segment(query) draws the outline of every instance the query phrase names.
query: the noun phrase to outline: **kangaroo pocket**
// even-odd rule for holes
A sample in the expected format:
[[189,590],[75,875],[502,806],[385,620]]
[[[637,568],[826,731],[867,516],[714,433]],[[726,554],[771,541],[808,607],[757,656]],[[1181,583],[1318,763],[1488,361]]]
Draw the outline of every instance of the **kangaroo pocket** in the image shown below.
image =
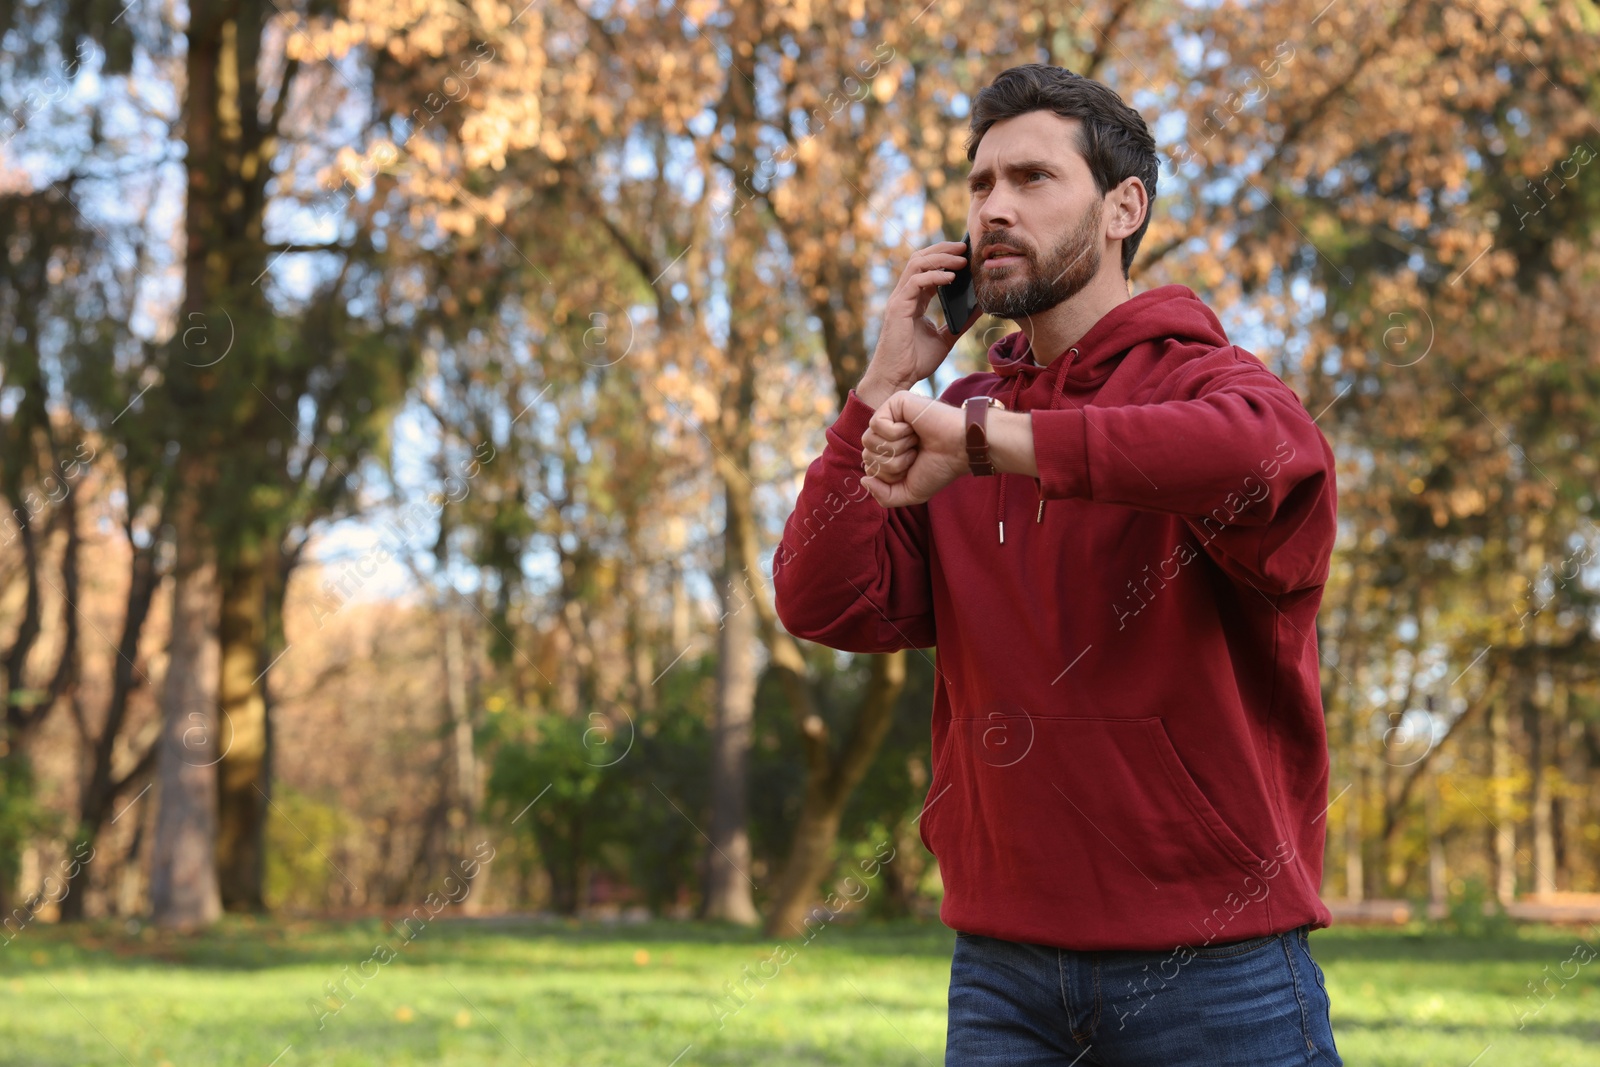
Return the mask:
[[[941,916],[955,929],[1011,939],[1085,948],[1171,945],[1206,939],[1202,929],[1213,910],[1246,897],[1268,866],[1221,817],[1184,766],[1159,718],[1119,719],[995,715],[951,721],[923,821],[924,841],[938,858],[946,894]],[[1263,901],[1237,930],[1271,923]]]

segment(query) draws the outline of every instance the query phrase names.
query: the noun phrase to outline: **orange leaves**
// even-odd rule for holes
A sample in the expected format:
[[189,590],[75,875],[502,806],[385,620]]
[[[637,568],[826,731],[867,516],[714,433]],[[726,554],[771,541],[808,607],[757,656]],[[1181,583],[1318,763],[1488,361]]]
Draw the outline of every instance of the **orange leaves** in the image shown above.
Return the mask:
[[1258,245],[1249,253],[1248,266],[1248,276],[1252,281],[1263,282],[1269,278],[1278,264],[1270,249]]
[[398,153],[393,144],[386,139],[373,143],[364,153],[346,145],[339,149],[332,165],[323,169],[317,176],[325,188],[338,188],[347,182],[356,189],[364,188],[376,174],[395,159]]
[[516,91],[503,84],[493,83],[504,79],[490,79],[480,106],[470,110],[461,121],[460,136],[463,160],[468,168],[487,167],[497,171],[504,168],[508,153],[538,145],[545,148],[552,159],[559,161],[565,157],[561,142],[545,125],[539,97],[535,94]]
[[721,5],[718,0],[684,0],[677,5],[684,16],[694,27],[699,28],[705,26],[710,17],[715,14]]
[[566,158],[566,147],[555,130],[545,129],[539,133],[538,147],[552,160],[558,162]]
[[304,26],[298,25],[299,15],[290,14],[283,19],[291,31],[284,47],[289,58],[307,62],[342,58],[354,48],[367,45],[381,48],[387,35],[381,27],[341,20],[337,20]]
[[901,73],[899,67],[890,67],[879,74],[872,82],[872,96],[881,103],[887,102],[896,92],[900,86]]
[[1488,500],[1483,491],[1475,487],[1468,486],[1456,488],[1448,494],[1449,509],[1456,518],[1464,518],[1484,514],[1488,507]]

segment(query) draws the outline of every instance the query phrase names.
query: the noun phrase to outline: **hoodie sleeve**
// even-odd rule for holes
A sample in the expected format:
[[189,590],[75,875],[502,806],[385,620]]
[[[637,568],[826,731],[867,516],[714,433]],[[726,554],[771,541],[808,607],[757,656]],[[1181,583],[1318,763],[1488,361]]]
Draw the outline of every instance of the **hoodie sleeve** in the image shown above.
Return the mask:
[[860,483],[864,473],[861,442],[874,410],[851,390],[841,414],[827,431],[825,451],[811,464],[773,560],[776,613],[789,633],[842,651],[885,652],[934,646],[935,639],[928,556],[928,521],[926,504],[885,510]]
[[1184,518],[1202,549],[1231,576],[1274,596],[1326,581],[1336,522],[1334,458],[1330,447],[1292,390],[1252,357],[1240,357],[1240,363],[1202,384],[1193,397],[1144,404],[1033,411],[1031,417],[1040,492],[1045,499],[1076,498],[1174,514]]

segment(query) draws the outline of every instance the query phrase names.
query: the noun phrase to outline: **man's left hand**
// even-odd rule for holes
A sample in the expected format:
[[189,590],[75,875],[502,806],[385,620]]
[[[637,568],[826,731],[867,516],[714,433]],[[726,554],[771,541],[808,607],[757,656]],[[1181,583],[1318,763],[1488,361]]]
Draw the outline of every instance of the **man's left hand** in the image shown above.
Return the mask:
[[863,477],[860,484],[884,507],[898,507],[923,503],[957,478],[970,472],[965,443],[964,417],[960,408],[910,391],[900,391],[891,395],[876,411],[869,426],[869,435],[901,442],[897,451],[904,452],[907,440],[914,449],[914,455],[903,475],[891,482],[874,477]]

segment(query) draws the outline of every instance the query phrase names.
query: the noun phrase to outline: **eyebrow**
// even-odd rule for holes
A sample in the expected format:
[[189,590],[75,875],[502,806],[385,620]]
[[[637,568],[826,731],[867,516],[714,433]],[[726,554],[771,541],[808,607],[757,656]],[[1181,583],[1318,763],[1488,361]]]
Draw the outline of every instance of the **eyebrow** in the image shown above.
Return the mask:
[[[1014,174],[1021,172],[1046,171],[1052,174],[1058,173],[1059,167],[1054,163],[1044,160],[1035,159],[1019,161],[1006,167],[1007,173]],[[978,181],[989,180],[993,175],[993,168],[986,167],[970,173],[967,180],[969,191]]]

